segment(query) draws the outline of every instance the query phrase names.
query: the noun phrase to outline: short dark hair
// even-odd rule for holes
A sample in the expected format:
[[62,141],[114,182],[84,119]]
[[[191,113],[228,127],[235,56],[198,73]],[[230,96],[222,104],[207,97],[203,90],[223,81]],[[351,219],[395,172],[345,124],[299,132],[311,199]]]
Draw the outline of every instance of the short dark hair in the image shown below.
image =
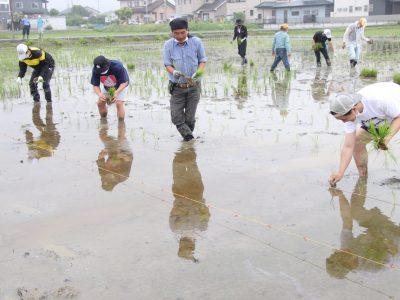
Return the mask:
[[180,29],[188,29],[188,24],[187,20],[186,20],[182,18],[177,18],[173,20],[169,23],[171,30],[172,31]]

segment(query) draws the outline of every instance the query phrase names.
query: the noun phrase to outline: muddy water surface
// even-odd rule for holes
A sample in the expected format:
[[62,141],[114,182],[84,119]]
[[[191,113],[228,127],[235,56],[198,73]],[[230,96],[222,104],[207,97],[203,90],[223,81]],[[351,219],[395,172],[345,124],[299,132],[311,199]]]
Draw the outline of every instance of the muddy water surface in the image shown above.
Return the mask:
[[[194,142],[184,143],[170,122],[168,97],[162,68],[145,75],[147,67],[140,64],[130,73],[132,81],[126,105],[127,117],[124,123],[117,123],[115,107],[111,106],[107,123],[100,122],[94,96],[88,83],[90,67],[76,67],[72,77],[67,69],[59,68],[53,81],[54,104],[33,106],[26,87],[22,88],[21,97],[3,100],[1,111],[0,168],[0,299],[298,299],[386,299],[399,297],[400,247],[398,166],[382,154],[370,151],[369,179],[359,180],[354,164],[336,189],[329,190],[327,179],[337,167],[342,139],[342,125],[329,116],[328,97],[338,92],[356,90],[369,83],[348,70],[345,54],[340,52],[332,68],[315,69],[313,57],[305,52],[294,53],[292,74],[285,74],[280,67],[274,77],[267,72],[272,59],[264,48],[257,49],[259,55],[253,54],[254,66],[241,67],[234,48],[226,50],[227,56],[221,59],[221,46],[210,45],[208,54],[211,59],[203,87],[203,96],[198,108]],[[390,62],[364,62],[377,65],[381,71],[377,81],[389,80],[393,71]],[[392,143],[392,152],[396,157],[399,151],[397,139]],[[141,83],[147,76],[154,76],[152,86]],[[223,71],[223,62],[231,64],[231,71]]]

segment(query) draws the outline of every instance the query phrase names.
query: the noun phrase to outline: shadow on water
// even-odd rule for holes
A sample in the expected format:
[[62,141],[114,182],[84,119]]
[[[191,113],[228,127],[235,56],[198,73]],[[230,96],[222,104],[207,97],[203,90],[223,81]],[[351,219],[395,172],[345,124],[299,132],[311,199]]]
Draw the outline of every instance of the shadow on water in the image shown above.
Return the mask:
[[119,122],[118,127],[118,134],[117,138],[108,134],[108,125],[106,121],[100,125],[99,136],[104,145],[104,149],[100,151],[96,162],[98,167],[99,174],[101,178],[102,188],[106,191],[112,191],[116,185],[127,180],[129,178],[133,159],[132,151],[126,137],[126,127],[124,122]]
[[27,130],[25,132],[25,137],[28,148],[28,161],[34,162],[44,157],[48,157],[52,156],[54,151],[60,143],[60,135],[53,120],[53,111],[52,104],[46,104],[46,112],[45,121],[44,123],[40,115],[41,106],[39,104],[35,104],[32,109],[32,119],[33,123],[37,129],[40,133],[40,137],[35,137],[31,131]]
[[[377,272],[391,266],[395,261],[399,259],[400,235],[400,226],[393,222],[376,207],[369,209],[364,208],[367,194],[367,178],[360,178],[357,182],[349,202],[340,189],[332,188],[330,190],[332,197],[338,197],[342,221],[341,242],[341,250],[337,250],[326,259],[326,269],[329,275],[336,278],[344,278],[350,271]],[[356,221],[361,228],[364,228],[364,232],[355,237],[353,233],[353,221]]]
[[206,231],[207,229],[210,216],[209,208],[205,204],[205,200],[203,197],[204,187],[201,174],[197,165],[195,147],[188,145],[183,145],[175,154],[173,162],[173,179],[172,192],[175,198],[170,215],[169,222],[171,230],[176,234],[179,239],[179,245],[178,256],[184,259],[192,260],[194,263],[199,261],[194,255],[196,244],[196,238],[199,232]]
[[284,118],[288,115],[288,110],[290,93],[291,89],[292,73],[287,71],[280,72],[276,71],[277,72],[270,72],[270,81],[272,100],[275,108],[276,108],[280,111],[280,115]]
[[330,90],[330,83],[328,79],[329,75],[333,72],[331,67],[326,67],[328,68],[316,68],[315,76],[311,84],[312,98],[313,96],[314,101],[319,102],[327,101],[329,100]]

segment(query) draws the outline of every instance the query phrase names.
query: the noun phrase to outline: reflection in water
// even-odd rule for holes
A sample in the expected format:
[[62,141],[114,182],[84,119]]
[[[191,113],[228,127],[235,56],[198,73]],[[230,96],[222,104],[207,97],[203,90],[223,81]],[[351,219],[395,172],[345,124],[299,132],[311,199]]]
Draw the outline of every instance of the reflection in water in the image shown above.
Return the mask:
[[210,215],[208,207],[205,204],[203,197],[204,188],[201,175],[196,162],[196,153],[193,147],[188,146],[180,148],[175,154],[173,162],[173,179],[172,192],[175,198],[169,221],[171,230],[179,237],[179,245],[178,256],[185,259],[192,260],[194,263],[198,261],[194,256],[196,236],[199,232],[207,230]]
[[104,145],[104,149],[99,153],[97,161],[98,170],[100,175],[103,189],[111,192],[116,185],[128,179],[129,177],[133,160],[133,155],[129,143],[125,136],[126,134],[126,127],[124,122],[119,122],[118,129],[118,137],[116,138],[108,134],[108,127],[107,123],[101,125],[99,133],[99,136]]
[[316,70],[315,77],[311,85],[312,95],[313,99],[316,101],[327,101],[329,97],[330,91],[330,89],[328,85],[328,78],[331,72],[332,72],[332,68],[328,67],[329,68],[317,68]]
[[272,97],[273,102],[275,107],[280,111],[280,115],[284,118],[288,115],[288,109],[290,92],[291,84],[291,72],[286,71],[282,72],[270,72],[270,81]]
[[53,111],[52,104],[50,103],[46,105],[46,118],[45,116],[46,123],[43,122],[40,115],[40,105],[36,103],[33,107],[32,112],[32,119],[33,123],[37,129],[40,133],[40,137],[34,137],[32,132],[28,130],[25,131],[25,136],[28,147],[28,161],[36,161],[44,157],[49,157],[53,155],[53,151],[57,148],[60,142],[60,135],[56,128],[56,124],[54,124],[53,119]]
[[[332,276],[338,278],[344,278],[351,270],[357,270],[367,272],[376,272],[384,268],[382,264],[389,265],[395,264],[395,260],[399,260],[400,232],[400,227],[393,222],[376,207],[367,210],[364,206],[367,192],[366,188],[367,178],[360,178],[357,183],[352,194],[350,204],[341,190],[332,187],[330,190],[332,196],[337,196],[339,200],[340,210],[343,226],[341,234],[341,250],[347,252],[336,251],[326,259],[326,268],[328,273]],[[366,230],[355,238],[353,234],[353,219],[357,222],[359,226]],[[358,255],[366,258],[370,260],[360,258],[354,255]]]
[[241,73],[238,76],[238,81],[237,88],[233,87],[235,100],[237,101],[237,105],[238,109],[243,109],[243,105],[244,103],[247,99],[249,95],[248,85],[247,78],[246,69],[242,69]]

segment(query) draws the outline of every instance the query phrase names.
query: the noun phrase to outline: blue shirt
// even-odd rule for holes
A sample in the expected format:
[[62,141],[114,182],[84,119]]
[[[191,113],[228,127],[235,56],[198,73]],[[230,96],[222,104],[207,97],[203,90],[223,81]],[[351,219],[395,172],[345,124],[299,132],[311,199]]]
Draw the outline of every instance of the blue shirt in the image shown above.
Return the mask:
[[[200,38],[191,36],[186,41],[183,46],[180,46],[178,42],[173,38],[165,42],[163,52],[163,60],[165,66],[173,66],[177,70],[190,77],[196,72],[200,63],[208,61],[207,59],[203,44]],[[182,77],[178,79],[174,78],[173,74],[168,73],[169,80],[176,83],[185,83],[188,81]]]
[[25,18],[21,20],[22,25],[25,26],[30,26],[30,22],[29,19],[26,18],[25,20]]
[[106,74],[97,74],[92,70],[91,84],[94,86],[100,86],[101,82],[107,91],[110,87],[115,87],[117,90],[121,84],[127,82],[129,83],[129,77],[127,72],[122,63],[116,60],[110,60],[110,67]]
[[280,31],[275,34],[273,42],[272,49],[274,52],[279,48],[285,48],[289,54],[291,52],[290,41],[290,39],[288,33],[284,31]]

